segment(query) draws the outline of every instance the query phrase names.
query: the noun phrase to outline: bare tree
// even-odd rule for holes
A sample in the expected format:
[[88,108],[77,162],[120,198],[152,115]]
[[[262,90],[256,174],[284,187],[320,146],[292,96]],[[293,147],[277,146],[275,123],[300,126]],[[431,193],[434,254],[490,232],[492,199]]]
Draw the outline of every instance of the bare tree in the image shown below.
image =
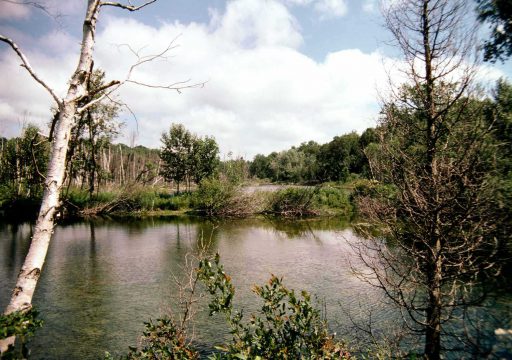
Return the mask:
[[451,332],[446,325],[449,321],[462,320],[468,306],[480,302],[484,293],[477,285],[486,271],[494,266],[493,257],[495,242],[491,235],[494,229],[490,211],[492,191],[487,180],[492,167],[491,160],[492,147],[487,142],[488,129],[484,124],[480,102],[474,92],[473,80],[476,69],[473,30],[464,15],[469,11],[464,0],[399,0],[384,10],[386,24],[403,56],[405,83],[394,87],[390,97],[383,105],[380,150],[372,161],[373,170],[379,180],[390,185],[394,196],[367,196],[359,198],[359,206],[365,216],[381,230],[382,235],[354,245],[363,265],[358,270],[359,275],[368,282],[382,289],[386,295],[399,309],[407,330],[424,335],[423,355],[428,359],[440,359],[442,351],[448,350],[448,343],[440,340]]
[[[18,277],[10,302],[5,310],[6,314],[18,311],[26,311],[31,308],[32,297],[40,275],[54,228],[54,217],[60,204],[60,191],[63,183],[66,166],[66,161],[72,129],[76,124],[78,118],[91,107],[105,99],[122,84],[128,82],[159,88],[179,90],[186,87],[193,87],[197,85],[189,85],[185,82],[167,85],[155,85],[143,84],[138,81],[131,80],[130,76],[137,67],[162,56],[173,47],[173,42],[159,54],[146,56],[133,52],[137,57],[137,61],[130,69],[126,79],[110,81],[94,92],[87,86],[93,71],[93,54],[97,22],[102,8],[108,6],[130,11],[136,11],[156,2],[156,0],[145,1],[140,5],[133,5],[129,2],[125,3],[112,1],[88,0],[83,26],[82,42],[77,67],[69,80],[69,84],[65,95],[62,99],[48,83],[32,67],[21,49],[12,39],[0,34],[0,41],[11,47],[21,61],[21,66],[25,68],[34,80],[42,86],[53,98],[57,111],[52,124],[51,149],[48,169],[45,180],[45,188],[30,248]],[[9,346],[13,344],[15,339],[11,338],[0,341],[0,352],[5,352]],[[35,6],[41,6],[36,2],[27,2],[21,1],[17,3]],[[98,92],[103,92],[102,96],[95,96]]]

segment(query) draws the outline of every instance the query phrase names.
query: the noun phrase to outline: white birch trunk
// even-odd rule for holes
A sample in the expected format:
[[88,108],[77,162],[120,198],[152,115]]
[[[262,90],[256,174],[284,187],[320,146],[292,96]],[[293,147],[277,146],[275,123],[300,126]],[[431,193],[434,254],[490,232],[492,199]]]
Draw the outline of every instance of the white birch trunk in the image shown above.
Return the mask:
[[[71,130],[75,122],[78,98],[86,94],[86,82],[91,68],[95,29],[100,6],[100,0],[89,0],[85,19],[83,25],[83,38],[78,66],[71,79],[65,99],[59,105],[59,116],[55,126],[55,135],[51,149],[48,169],[45,182],[45,188],[41,205],[30,247],[24,263],[18,276],[16,285],[9,303],[4,314],[9,314],[16,311],[25,311],[31,308],[32,299],[44,262],[54,228],[54,216],[60,200],[60,191],[64,177],[66,165],[66,156],[68,149]],[[11,337],[0,341],[0,353],[5,352],[10,345],[14,344],[15,338]]]

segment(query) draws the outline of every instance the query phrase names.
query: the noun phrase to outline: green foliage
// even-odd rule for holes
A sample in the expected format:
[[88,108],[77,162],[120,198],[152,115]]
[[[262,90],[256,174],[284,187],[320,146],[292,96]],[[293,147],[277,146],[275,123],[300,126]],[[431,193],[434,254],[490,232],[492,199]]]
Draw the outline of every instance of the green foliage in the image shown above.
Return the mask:
[[44,179],[43,175],[46,173],[49,151],[49,143],[43,136],[39,135],[39,129],[33,125],[29,125],[24,128],[22,136],[18,138],[13,138],[9,140],[1,139],[0,146],[0,184],[5,185],[4,189],[9,191],[8,193],[11,200],[15,201],[19,199],[38,199],[42,196]]
[[255,286],[253,290],[256,295],[261,298],[263,304],[258,315],[252,315],[248,323],[243,323],[243,314],[233,310],[233,301],[235,289],[220,263],[220,258],[218,253],[213,261],[203,260],[199,263],[198,277],[206,286],[212,297],[210,308],[210,315],[223,312],[231,329],[232,341],[219,348],[222,352],[211,357],[213,359],[349,359],[350,355],[343,344],[335,340],[333,336],[329,334],[326,323],[321,319],[320,312],[311,305],[311,296],[303,290],[300,296],[296,295],[294,290],[287,289],[279,278],[272,276],[268,283],[263,286]]
[[163,133],[161,139],[163,145],[160,156],[164,164],[160,174],[168,181],[175,181],[177,184],[179,192],[179,184],[185,180],[190,171],[191,163],[192,165],[193,135],[181,124],[172,124],[168,133]]
[[359,197],[366,197],[386,199],[391,199],[395,198],[397,194],[396,189],[393,185],[389,184],[384,184],[376,180],[360,179],[353,183],[353,191],[351,195],[353,199]]
[[361,173],[364,159],[362,150],[359,144],[359,135],[353,131],[352,133],[340,136],[336,136],[331,142],[322,146],[318,155],[319,169],[318,178],[322,181],[345,181],[348,177],[350,173]]
[[198,353],[190,347],[183,332],[179,330],[174,321],[168,318],[162,318],[155,321],[150,321],[145,323],[145,327],[141,341],[140,347],[130,347],[130,351],[126,357],[127,360],[146,359],[193,360],[191,359],[198,359]]
[[241,217],[254,214],[260,211],[261,195],[256,193],[252,194],[245,193],[237,186],[225,179],[208,178],[202,180],[197,189],[192,196],[192,206],[195,210],[203,213],[209,216],[232,217]]
[[353,207],[350,201],[350,198],[346,190],[340,188],[329,186],[321,186],[315,194],[313,199],[313,203],[314,207],[319,209],[334,210],[343,215],[348,216],[352,214]]
[[376,129],[369,128],[360,136],[354,132],[340,136],[336,136],[331,142],[321,145],[313,141],[308,142],[284,151],[271,153],[267,156],[260,154],[256,155],[249,168],[251,176],[263,179],[269,179],[275,182],[296,183],[315,183],[331,181],[347,181],[352,173],[368,177],[372,175],[365,149],[378,141]]
[[187,210],[190,206],[192,196],[188,193],[172,194],[167,191],[156,188],[133,187],[114,191],[104,191],[90,196],[89,191],[71,188],[64,200],[64,204],[67,211],[73,215],[82,216],[90,216],[116,212],[123,212],[169,210]]
[[249,170],[247,162],[241,157],[235,157],[233,158],[231,153],[228,154],[228,159],[224,161],[220,164],[220,176],[223,180],[228,182],[234,185],[241,185],[248,177]]
[[231,183],[217,179],[205,179],[200,182],[197,190],[193,195],[192,205],[194,209],[201,211],[211,216],[219,214],[222,210],[228,206],[235,195],[235,188]]
[[314,215],[319,214],[314,207],[314,197],[318,192],[318,188],[294,187],[290,187],[273,193],[269,196],[268,203],[266,207],[266,213],[275,214],[283,216],[296,217]]
[[28,349],[24,346],[27,340],[34,335],[35,331],[43,325],[43,321],[38,319],[37,320],[38,312],[32,309],[25,311],[20,311],[14,312],[8,315],[0,315],[0,339],[4,339],[12,336],[16,336],[18,340],[22,345],[19,353],[14,347],[10,347],[7,351],[1,355],[2,359],[16,359],[28,357]]
[[193,152],[192,176],[197,184],[203,179],[213,176],[217,170],[220,164],[219,155],[219,148],[214,138],[210,137],[205,137],[204,139],[196,138],[193,145]]
[[495,62],[497,60],[504,61],[512,55],[512,21],[510,20],[512,17],[512,3],[508,0],[476,0],[478,4],[477,8],[478,16],[480,21],[488,24],[491,29],[490,39],[484,43],[484,47],[485,53],[483,58],[487,61]]
[[172,124],[168,133],[163,133],[161,140],[163,144],[160,156],[164,164],[160,174],[168,181],[172,181],[176,182],[179,193],[179,184],[185,181],[189,183],[193,180],[198,183],[203,179],[214,175],[220,163],[218,155],[219,149],[215,139],[211,137],[200,138],[190,132],[181,124]]

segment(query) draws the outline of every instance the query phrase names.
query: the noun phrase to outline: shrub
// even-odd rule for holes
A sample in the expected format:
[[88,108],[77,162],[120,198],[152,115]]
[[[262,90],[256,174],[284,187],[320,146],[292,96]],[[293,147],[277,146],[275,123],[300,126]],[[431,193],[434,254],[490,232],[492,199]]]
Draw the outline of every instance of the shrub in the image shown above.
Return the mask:
[[353,183],[354,189],[351,196],[353,202],[357,202],[357,198],[367,197],[374,198],[379,198],[394,199],[396,196],[396,188],[389,184],[383,184],[376,180],[361,179]]
[[272,193],[269,197],[265,212],[267,213],[290,217],[296,217],[312,215],[317,215],[318,211],[315,209],[313,200],[318,190],[317,188],[298,188],[293,187],[281,190]]
[[[215,314],[224,314],[233,336],[232,341],[216,349],[221,351],[210,355],[209,359],[347,359],[351,357],[344,344],[338,341],[329,333],[326,322],[321,319],[320,311],[311,305],[311,296],[303,290],[300,296],[296,295],[295,291],[287,289],[279,278],[272,276],[266,285],[254,287],[254,293],[262,300],[263,304],[258,314],[252,316],[248,322],[244,322],[242,313],[233,310],[235,290],[230,277],[225,273],[218,254],[212,259],[200,259],[190,278],[191,284],[202,283],[211,295],[209,306],[211,317]],[[166,317],[153,322],[145,323],[145,329],[139,347],[131,347],[128,355],[124,359],[197,359],[199,354],[192,347],[187,337],[187,328],[179,325],[171,319]],[[192,286],[189,305],[193,304],[195,284]],[[107,353],[104,360],[113,360],[112,356]]]
[[329,210],[335,210],[340,213],[347,216],[351,215],[353,208],[349,196],[346,191],[340,188],[330,187],[321,187],[315,194],[313,199],[313,203],[316,208],[323,208]]
[[219,349],[223,352],[213,355],[213,359],[349,359],[350,355],[343,344],[335,340],[333,335],[329,334],[327,324],[321,319],[320,312],[311,305],[311,296],[303,290],[301,296],[297,296],[294,291],[287,289],[279,278],[272,276],[267,284],[254,287],[253,292],[262,299],[263,304],[258,315],[253,315],[248,323],[244,323],[242,312],[233,312],[233,301],[235,290],[230,277],[226,275],[220,262],[218,253],[213,261],[202,260],[199,265],[199,278],[207,287],[212,297],[210,305],[210,315],[220,312],[225,314],[233,336],[232,341]]
[[240,217],[256,213],[260,210],[261,196],[258,194],[247,194],[242,192],[239,187],[233,185],[233,183],[226,180],[212,179],[203,179],[200,183],[197,190],[193,195],[192,206],[195,210],[202,212],[210,216]]
[[185,336],[171,319],[165,318],[154,321],[145,322],[145,329],[141,341],[140,347],[131,347],[126,359],[128,360],[143,359],[152,359],[187,360],[198,359],[198,352],[190,348],[188,344]]
[[16,336],[17,340],[21,345],[18,349],[11,345],[7,350],[7,351],[1,354],[1,359],[12,359],[27,358],[29,354],[26,344],[27,340],[34,335],[35,331],[43,325],[43,321],[38,319],[37,318],[38,312],[33,309],[26,311],[20,311],[14,312],[8,315],[0,315],[0,339],[5,339],[12,336]]

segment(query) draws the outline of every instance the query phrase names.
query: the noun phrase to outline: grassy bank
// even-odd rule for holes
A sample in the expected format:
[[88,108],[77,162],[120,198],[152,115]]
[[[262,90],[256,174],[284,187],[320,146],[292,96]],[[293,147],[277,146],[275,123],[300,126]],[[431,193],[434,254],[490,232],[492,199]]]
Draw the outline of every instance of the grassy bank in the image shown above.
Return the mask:
[[[203,180],[195,191],[189,193],[183,192],[178,194],[166,188],[153,188],[137,186],[106,190],[90,195],[87,191],[79,189],[70,189],[63,197],[60,216],[64,218],[84,218],[98,216],[138,217],[143,216],[166,216],[184,214],[192,214],[215,217],[243,217],[261,214],[289,217],[332,216],[350,217],[354,212],[351,194],[352,190],[345,184],[330,183],[314,187],[284,186],[265,187],[251,186],[250,188],[215,179]],[[35,219],[40,199],[11,198],[3,201],[0,207],[5,218],[13,217],[18,218],[20,214],[27,215],[27,219]]]

